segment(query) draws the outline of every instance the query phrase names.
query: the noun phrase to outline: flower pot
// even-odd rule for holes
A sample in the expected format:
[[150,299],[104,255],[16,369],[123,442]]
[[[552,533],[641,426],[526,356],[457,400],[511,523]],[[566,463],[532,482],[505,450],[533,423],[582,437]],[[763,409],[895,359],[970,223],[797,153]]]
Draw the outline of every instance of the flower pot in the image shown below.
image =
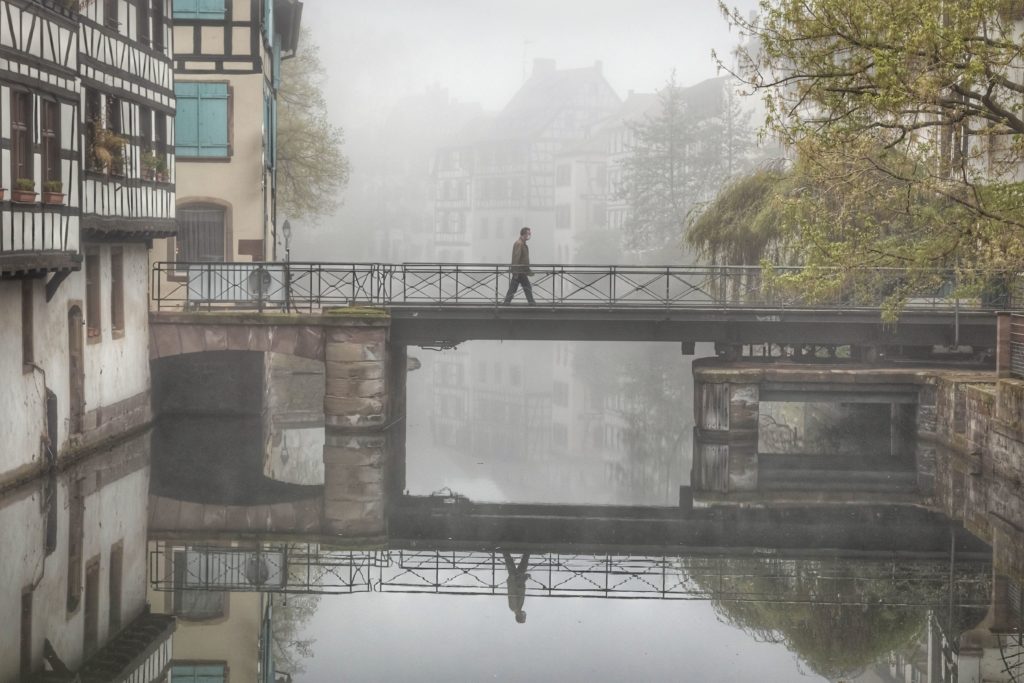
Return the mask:
[[60,205],[64,203],[64,193],[58,192],[52,192],[44,191],[42,194],[42,200],[44,204],[56,205]]
[[34,204],[36,200],[37,193],[34,191],[13,189],[11,193],[11,201],[17,203]]

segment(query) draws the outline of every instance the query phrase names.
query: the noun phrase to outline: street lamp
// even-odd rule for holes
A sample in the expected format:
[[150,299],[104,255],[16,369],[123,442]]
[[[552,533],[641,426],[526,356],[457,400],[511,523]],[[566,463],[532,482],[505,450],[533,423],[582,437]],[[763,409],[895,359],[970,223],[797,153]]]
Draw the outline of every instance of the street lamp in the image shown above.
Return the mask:
[[290,221],[286,219],[283,224],[282,228],[282,232],[285,242],[285,311],[290,313],[290,301],[291,297],[290,290],[290,244],[292,233]]

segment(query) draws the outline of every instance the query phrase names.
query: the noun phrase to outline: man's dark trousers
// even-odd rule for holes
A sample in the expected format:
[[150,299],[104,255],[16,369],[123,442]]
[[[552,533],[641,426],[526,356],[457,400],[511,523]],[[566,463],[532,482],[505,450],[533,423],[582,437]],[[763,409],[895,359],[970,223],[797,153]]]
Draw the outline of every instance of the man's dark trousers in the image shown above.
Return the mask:
[[532,286],[527,275],[522,273],[512,275],[508,291],[505,297],[504,303],[509,305],[520,284],[522,287],[525,295],[529,304],[535,304],[532,292]]

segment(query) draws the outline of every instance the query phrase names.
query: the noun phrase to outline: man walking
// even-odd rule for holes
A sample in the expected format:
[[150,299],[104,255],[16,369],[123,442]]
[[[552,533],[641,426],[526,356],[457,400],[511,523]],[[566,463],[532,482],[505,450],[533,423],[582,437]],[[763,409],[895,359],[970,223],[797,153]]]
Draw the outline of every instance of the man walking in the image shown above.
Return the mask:
[[532,286],[528,278],[534,273],[530,268],[529,249],[527,243],[531,236],[531,228],[523,227],[520,232],[520,238],[514,243],[510,271],[510,284],[504,300],[504,305],[510,303],[517,289],[521,285],[528,302],[531,306],[535,303],[532,292]]

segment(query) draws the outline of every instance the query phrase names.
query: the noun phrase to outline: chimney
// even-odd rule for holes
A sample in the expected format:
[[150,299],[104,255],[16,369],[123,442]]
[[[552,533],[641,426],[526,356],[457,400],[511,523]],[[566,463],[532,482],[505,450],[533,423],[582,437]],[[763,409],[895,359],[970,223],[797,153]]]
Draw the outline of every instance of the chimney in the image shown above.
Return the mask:
[[533,67],[532,76],[537,76],[550,74],[555,72],[556,68],[556,61],[553,59],[549,59],[535,58],[533,62]]

